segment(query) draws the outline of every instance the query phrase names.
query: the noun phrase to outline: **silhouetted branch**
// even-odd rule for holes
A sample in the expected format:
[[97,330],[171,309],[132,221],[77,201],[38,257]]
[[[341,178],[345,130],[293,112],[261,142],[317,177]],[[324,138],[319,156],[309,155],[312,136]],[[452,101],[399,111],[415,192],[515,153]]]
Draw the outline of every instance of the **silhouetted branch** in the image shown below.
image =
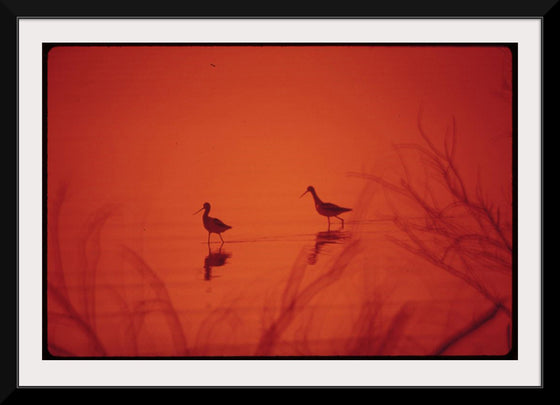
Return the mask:
[[[404,177],[398,182],[390,181],[374,174],[366,173],[350,173],[350,175],[360,177],[379,184],[385,191],[395,196],[405,198],[424,214],[422,219],[404,216],[393,206],[393,222],[406,235],[407,239],[389,238],[396,244],[460,279],[478,291],[494,304],[495,308],[511,316],[510,311],[503,303],[503,299],[494,294],[477,275],[484,268],[501,271],[505,274],[511,274],[512,264],[512,245],[509,231],[503,222],[501,210],[485,198],[482,189],[482,183],[479,178],[474,194],[470,194],[456,163],[457,142],[455,118],[446,130],[441,151],[434,143],[423,127],[420,112],[417,123],[420,135],[423,141],[423,145],[406,143],[395,145],[396,151],[404,170]],[[423,192],[416,186],[401,152],[406,150],[416,153],[422,163],[429,171]],[[428,185],[428,180],[437,182],[446,193],[438,199],[433,189]]]
[[453,346],[479,329],[494,318],[501,309],[503,309],[501,305],[495,305],[489,310],[464,328],[457,332],[440,345],[439,347],[434,350],[434,355],[443,355],[447,351]]

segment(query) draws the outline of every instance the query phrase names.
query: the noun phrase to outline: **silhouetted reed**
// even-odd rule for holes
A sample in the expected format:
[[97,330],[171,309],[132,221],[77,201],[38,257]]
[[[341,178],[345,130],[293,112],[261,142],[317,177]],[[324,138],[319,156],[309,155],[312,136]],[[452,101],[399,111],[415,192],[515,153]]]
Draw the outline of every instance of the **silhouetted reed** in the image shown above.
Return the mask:
[[287,281],[281,298],[281,302],[278,314],[268,319],[267,324],[261,336],[256,349],[255,355],[260,356],[265,356],[272,355],[276,346],[282,335],[307,304],[320,293],[340,279],[346,268],[360,251],[360,244],[358,240],[351,240],[344,247],[342,251],[337,257],[325,273],[319,275],[312,281],[303,288],[302,284],[307,266],[305,247],[301,252],[294,264]]
[[115,212],[115,207],[111,206],[105,206],[94,212],[87,221],[79,241],[79,255],[80,261],[79,265],[84,271],[76,273],[82,276],[81,284],[83,285],[83,290],[82,303],[85,317],[94,330],[96,330],[96,316],[95,312],[96,306],[96,279],[99,261],[101,256],[101,231],[107,221]]
[[[49,220],[49,241],[51,248],[49,252],[53,265],[48,269],[46,282],[49,303],[48,314],[48,348],[52,355],[59,356],[99,357],[125,354],[121,353],[114,354],[106,348],[102,341],[108,337],[96,329],[96,303],[99,298],[97,294],[98,287],[96,278],[102,253],[100,238],[102,229],[115,212],[115,206],[107,206],[95,211],[86,223],[80,236],[77,240],[78,262],[78,269],[72,273],[77,276],[80,294],[74,299],[66,283],[60,248],[59,222],[68,187],[64,184],[52,199]],[[119,292],[117,287],[107,287],[108,293],[101,298],[105,301],[111,297],[111,304],[118,305],[122,328],[129,354],[134,356],[141,355],[139,340],[145,316],[156,311],[163,314],[172,337],[175,355],[185,356],[189,353],[179,318],[173,306],[165,285],[150,266],[132,248],[122,245],[121,254],[125,262],[131,264],[140,283],[147,286],[153,298],[126,299],[126,292]],[[86,342],[86,347],[74,348],[65,346],[51,333],[57,325],[62,324],[80,332]]]
[[[48,315],[49,320],[52,324],[58,322],[70,323],[74,327],[79,330],[87,341],[91,355],[105,356],[107,352],[101,341],[96,334],[90,318],[87,314],[87,309],[85,314],[81,313],[75,306],[70,298],[65,278],[60,242],[59,223],[63,206],[68,191],[68,187],[65,183],[52,198],[51,205],[51,211],[48,230],[50,236],[48,239],[52,247],[49,251],[49,255],[52,259],[54,265],[48,270],[47,280],[43,280],[46,284],[48,297],[50,306],[56,305],[60,312],[50,309]],[[63,347],[48,339],[48,347],[51,352],[60,355],[67,355],[73,353],[72,349]],[[83,308],[91,308],[88,304]]]
[[355,356],[379,356],[396,355],[403,354],[398,351],[398,345],[401,339],[405,336],[406,328],[413,313],[411,304],[407,303],[403,304],[396,314],[386,317],[382,315],[383,307],[383,301],[378,300],[364,300],[358,317],[354,324],[354,329],[346,343],[345,354]]
[[126,246],[122,246],[124,258],[132,263],[142,278],[143,282],[147,284],[155,294],[156,298],[149,303],[152,310],[156,310],[164,315],[169,331],[171,332],[176,354],[179,356],[185,356],[189,354],[186,341],[180,321],[176,311],[174,308],[165,285],[156,274],[136,252]]
[[[233,299],[223,306],[212,310],[202,321],[199,325],[196,334],[192,347],[192,351],[197,356],[225,356],[232,355],[231,348],[235,346],[237,337],[244,334],[246,325],[244,324],[242,316],[240,316],[237,310],[237,300]],[[227,336],[227,342],[220,345],[216,343],[216,338]],[[249,353],[243,353],[248,355]]]
[[[64,322],[68,323],[74,328],[81,332],[83,336],[87,339],[89,349],[87,355],[94,356],[105,356],[107,353],[101,341],[85,317],[78,313],[72,304],[63,293],[56,287],[48,283],[47,285],[49,297],[53,299],[54,301],[62,310],[61,312],[49,311],[49,321],[51,325],[55,323]],[[64,347],[56,343],[49,340],[48,344],[51,354],[58,355],[66,355],[73,352],[72,349]]]

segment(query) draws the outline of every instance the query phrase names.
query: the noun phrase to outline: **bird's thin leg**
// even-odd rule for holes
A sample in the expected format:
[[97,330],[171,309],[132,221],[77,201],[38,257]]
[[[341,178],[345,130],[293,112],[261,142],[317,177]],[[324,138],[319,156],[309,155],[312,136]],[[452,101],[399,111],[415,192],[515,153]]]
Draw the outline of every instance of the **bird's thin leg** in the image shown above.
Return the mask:
[[208,246],[210,243],[210,237],[211,233],[209,231],[208,236]]
[[341,222],[342,226],[343,229],[344,227],[344,222],[343,218],[341,218],[337,216],[334,217],[338,218]]
[[217,234],[219,235],[223,245],[224,241],[221,235],[222,234]]

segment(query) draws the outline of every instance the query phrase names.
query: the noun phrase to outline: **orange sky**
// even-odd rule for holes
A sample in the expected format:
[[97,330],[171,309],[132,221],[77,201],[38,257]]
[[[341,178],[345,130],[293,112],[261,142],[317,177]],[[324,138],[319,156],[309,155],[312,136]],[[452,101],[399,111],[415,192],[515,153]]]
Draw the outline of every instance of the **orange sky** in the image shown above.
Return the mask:
[[[329,195],[346,182],[344,172],[366,170],[389,171],[394,157],[390,144],[414,140],[417,135],[416,116],[423,107],[426,127],[436,137],[441,137],[452,117],[456,119],[461,152],[466,165],[470,155],[475,156],[487,180],[492,182],[495,170],[498,184],[511,170],[510,138],[511,126],[511,104],[501,94],[512,62],[506,48],[480,47],[327,47],[190,47],[117,47],[56,47],[49,52],[49,186],[55,186],[60,180],[78,178],[82,190],[100,190],[107,200],[122,198],[129,187],[134,189],[135,199],[150,199],[156,189],[158,197],[183,199],[194,191],[232,187],[244,198],[243,204],[260,203],[263,196],[279,189],[288,196],[300,194],[308,182]],[[206,196],[219,202],[219,191]]]

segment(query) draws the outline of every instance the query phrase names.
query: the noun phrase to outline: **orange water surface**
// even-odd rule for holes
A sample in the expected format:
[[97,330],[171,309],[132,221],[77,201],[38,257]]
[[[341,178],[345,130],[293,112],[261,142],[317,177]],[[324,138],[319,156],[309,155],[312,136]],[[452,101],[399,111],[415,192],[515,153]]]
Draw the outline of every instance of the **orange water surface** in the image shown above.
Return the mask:
[[[512,214],[512,119],[512,54],[506,46],[263,45],[89,46],[61,46],[50,48],[47,61],[47,303],[47,350],[55,357],[171,357],[456,356],[507,355],[514,345]],[[299,197],[312,184],[323,200],[353,209],[339,220],[319,216],[309,193]],[[212,234],[209,245],[199,210],[205,201],[211,204],[210,215],[233,227],[221,235]]]

